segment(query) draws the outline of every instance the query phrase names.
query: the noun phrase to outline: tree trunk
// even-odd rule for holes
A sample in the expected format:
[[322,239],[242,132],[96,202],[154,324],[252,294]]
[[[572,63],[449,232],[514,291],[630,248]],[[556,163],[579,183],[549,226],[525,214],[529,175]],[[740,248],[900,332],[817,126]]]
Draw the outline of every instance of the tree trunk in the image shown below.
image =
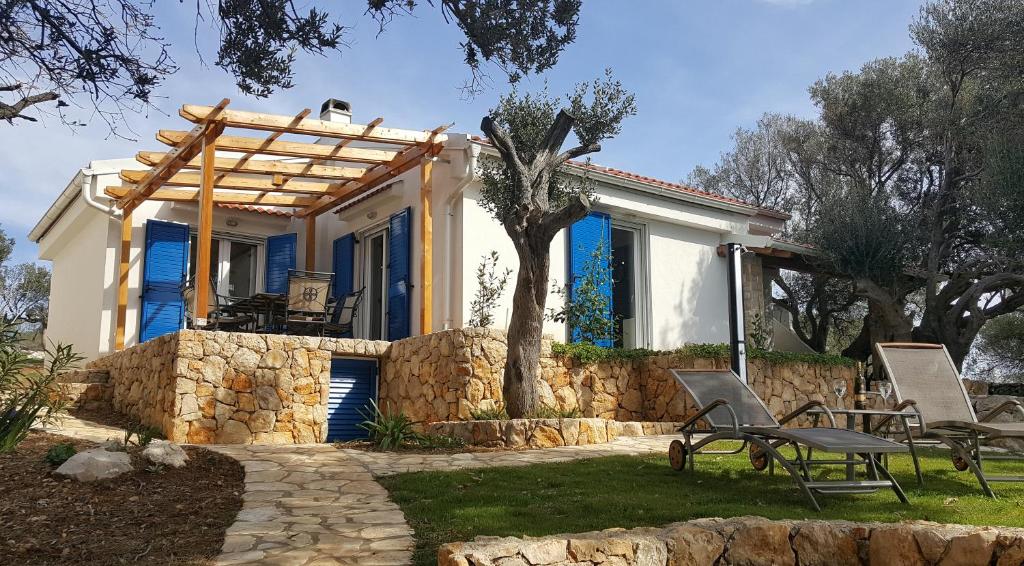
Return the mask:
[[539,359],[548,286],[551,241],[537,235],[514,234],[510,232],[519,257],[519,267],[513,299],[513,308],[508,330],[508,346],[503,378],[503,397],[507,414],[512,418],[523,418],[536,412],[538,399],[536,393],[539,376]]

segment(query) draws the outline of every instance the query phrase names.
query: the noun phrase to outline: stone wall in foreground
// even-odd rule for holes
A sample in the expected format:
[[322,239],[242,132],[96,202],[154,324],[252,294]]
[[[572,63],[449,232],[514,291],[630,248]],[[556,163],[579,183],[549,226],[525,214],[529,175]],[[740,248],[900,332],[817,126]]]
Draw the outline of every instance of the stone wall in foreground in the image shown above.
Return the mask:
[[332,356],[377,358],[383,355],[389,343],[360,340],[184,330],[158,338],[91,362],[89,368],[107,370],[113,391],[112,403],[115,410],[161,430],[168,439],[177,442],[238,444],[259,443],[278,444],[323,442],[327,435],[326,413]]
[[[476,413],[492,410],[502,403],[501,383],[507,349],[506,334],[499,330],[466,328],[443,331],[392,343],[382,363],[380,394],[381,402],[404,412],[417,422],[468,420]],[[567,414],[629,422],[668,422],[683,421],[695,412],[694,405],[669,371],[674,368],[695,369],[727,369],[729,360],[693,358],[670,353],[633,360],[620,360],[583,364],[552,355],[550,340],[542,344],[539,393],[541,403]],[[853,406],[855,368],[804,363],[772,363],[762,359],[753,359],[748,361],[751,385],[777,417],[782,417],[810,400],[824,401],[833,406],[836,401],[831,384],[840,379],[847,382],[846,405]]]
[[948,525],[926,522],[911,522],[894,524],[833,521],[772,521],[758,517],[741,517],[729,519],[710,518],[672,524],[662,528],[614,529],[596,532],[535,538],[479,537],[474,542],[445,544],[438,551],[438,566],[558,566],[576,565],[601,566],[710,566],[715,564],[793,566],[923,565],[930,564],[969,566],[1018,566],[1024,562],[1024,530],[1018,529]]

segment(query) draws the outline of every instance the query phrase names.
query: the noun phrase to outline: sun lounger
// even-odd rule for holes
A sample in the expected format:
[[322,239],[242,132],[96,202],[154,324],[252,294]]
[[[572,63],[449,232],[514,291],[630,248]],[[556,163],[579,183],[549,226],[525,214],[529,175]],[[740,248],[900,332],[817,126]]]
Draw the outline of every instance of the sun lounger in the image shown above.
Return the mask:
[[[676,378],[688,392],[699,410],[680,427],[685,439],[671,442],[669,456],[672,467],[681,471],[688,466],[693,470],[695,454],[737,454],[747,449],[752,466],[758,470],[773,469],[776,462],[787,471],[815,510],[821,510],[813,494],[871,492],[890,487],[904,504],[908,500],[899,485],[877,458],[879,454],[908,452],[908,448],[899,443],[863,433],[835,427],[834,417],[822,402],[810,402],[777,421],[760,398],[730,370],[671,370]],[[870,479],[861,480],[846,475],[841,479],[812,479],[811,467],[824,465],[864,465]],[[814,407],[824,413],[832,427],[804,428],[785,428],[781,426]],[[740,448],[730,451],[706,450],[706,446],[721,440],[742,440]],[[848,454],[843,459],[811,460],[803,454],[808,449],[835,454]],[[789,459],[779,449],[788,445],[795,451],[795,458]],[[697,438],[702,432],[708,435]]]
[[[896,410],[916,410],[921,416],[920,425],[910,427],[910,434],[897,435],[894,439],[913,444],[915,439],[941,442],[951,448],[953,464],[960,471],[970,470],[974,473],[987,496],[995,497],[989,482],[1024,482],[1024,476],[985,476],[981,446],[990,441],[1002,438],[1024,439],[1024,422],[992,422],[995,417],[1008,412],[1017,412],[1024,417],[1024,409],[1020,402],[1010,400],[980,418],[975,412],[956,366],[943,345],[916,343],[877,343],[876,350],[879,360],[891,381],[897,403]],[[1024,460],[1021,456],[991,454],[984,457],[990,460]],[[917,466],[916,452],[912,451]]]

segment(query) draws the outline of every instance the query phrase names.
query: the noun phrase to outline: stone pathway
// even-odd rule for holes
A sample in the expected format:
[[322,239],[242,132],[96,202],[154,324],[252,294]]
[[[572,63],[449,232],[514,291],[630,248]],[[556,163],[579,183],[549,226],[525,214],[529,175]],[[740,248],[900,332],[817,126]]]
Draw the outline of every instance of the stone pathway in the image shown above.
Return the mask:
[[414,543],[412,532],[398,506],[389,500],[387,491],[375,481],[368,470],[358,462],[328,444],[270,446],[207,446],[241,462],[246,472],[243,506],[234,523],[227,531],[222,555],[217,559],[217,564],[346,565],[394,565],[410,563]]
[[448,471],[488,467],[521,466],[545,463],[567,462],[574,460],[621,455],[639,455],[653,453],[667,454],[669,442],[680,437],[673,435],[662,436],[620,437],[609,443],[578,446],[511,451],[472,452],[455,454],[408,454],[388,452],[371,452],[353,449],[340,449],[343,453],[364,466],[376,477],[419,471]]
[[[457,454],[395,454],[335,448],[326,444],[288,445],[206,445],[202,446],[238,460],[246,470],[242,509],[227,531],[222,553],[215,562],[220,565],[251,564],[308,566],[333,565],[409,565],[415,543],[402,511],[373,478],[411,471],[438,471],[501,466],[520,466],[616,455],[636,455],[656,452],[665,453],[672,436],[622,437],[608,444],[515,451],[480,452]],[[58,426],[45,429],[49,432],[97,441],[124,436],[122,430],[68,417]]]

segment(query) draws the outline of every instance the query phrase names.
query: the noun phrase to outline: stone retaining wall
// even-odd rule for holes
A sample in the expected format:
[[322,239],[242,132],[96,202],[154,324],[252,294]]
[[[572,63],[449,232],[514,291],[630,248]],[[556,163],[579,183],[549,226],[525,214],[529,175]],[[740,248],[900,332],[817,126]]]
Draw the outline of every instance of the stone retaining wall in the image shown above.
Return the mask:
[[[383,360],[380,393],[381,403],[404,412],[416,421],[431,422],[473,419],[473,414],[495,409],[502,401],[501,383],[507,349],[506,334],[499,330],[470,328],[450,330],[394,342]],[[541,382],[538,386],[541,403],[567,413],[577,411],[583,416],[629,422],[639,421],[662,422],[682,421],[694,413],[693,404],[670,372],[671,368],[707,369],[728,367],[728,359],[697,359],[670,353],[634,360],[618,360],[589,364],[581,364],[552,355],[550,341],[544,341],[541,355]],[[749,376],[752,386],[776,416],[781,417],[812,399],[835,405],[832,383],[840,378],[847,382],[846,405],[853,406],[855,368],[798,363],[772,364],[762,359],[749,360]]]
[[326,437],[326,412],[332,356],[381,357],[389,343],[376,341],[185,330],[156,338],[142,344],[91,362],[88,368],[108,371],[110,377],[114,409],[145,424],[159,428],[170,441],[200,444],[297,443],[323,442]]
[[58,376],[58,381],[65,396],[69,407],[90,410],[112,410],[113,394],[113,388],[109,382],[109,374],[106,370],[88,369],[66,371]]
[[621,422],[598,418],[564,418],[560,419],[516,419],[504,420],[446,421],[429,424],[425,428],[428,433],[457,437],[472,445],[511,449],[534,448],[546,448],[560,446],[578,446],[610,442],[621,436],[634,437],[649,435],[674,434],[682,423],[664,422]]
[[473,542],[444,544],[438,551],[438,566],[561,566],[576,565],[599,566],[710,566],[714,564],[792,566],[924,565],[929,564],[972,566],[1018,566],[1024,562],[1024,530],[1019,529],[949,525],[926,522],[911,522],[894,524],[833,521],[772,521],[758,517],[741,517],[729,519],[700,519],[659,528],[615,529],[581,534],[559,535],[539,538],[479,537]]

